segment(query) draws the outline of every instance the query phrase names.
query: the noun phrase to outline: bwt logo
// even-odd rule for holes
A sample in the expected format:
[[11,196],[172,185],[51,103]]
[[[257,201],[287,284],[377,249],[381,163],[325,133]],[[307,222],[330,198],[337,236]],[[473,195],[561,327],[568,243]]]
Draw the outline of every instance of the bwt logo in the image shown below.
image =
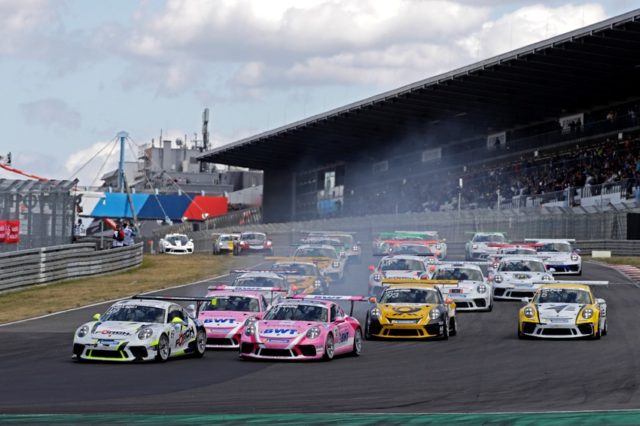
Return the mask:
[[298,334],[296,329],[278,328],[270,328],[265,330],[263,334],[267,334],[288,335],[294,335]]
[[231,318],[209,318],[204,320],[204,323],[224,324],[231,324],[236,322],[235,319]]

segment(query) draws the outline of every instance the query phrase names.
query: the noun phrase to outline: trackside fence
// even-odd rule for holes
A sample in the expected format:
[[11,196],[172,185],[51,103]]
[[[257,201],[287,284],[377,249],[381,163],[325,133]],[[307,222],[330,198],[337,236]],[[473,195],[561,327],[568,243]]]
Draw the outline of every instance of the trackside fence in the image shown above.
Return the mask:
[[81,243],[48,247],[37,249],[32,249],[0,254],[0,291],[2,291],[63,280],[76,279],[91,276],[96,276],[138,267],[142,264],[143,256],[143,248],[141,243],[126,247],[98,251],[95,244]]

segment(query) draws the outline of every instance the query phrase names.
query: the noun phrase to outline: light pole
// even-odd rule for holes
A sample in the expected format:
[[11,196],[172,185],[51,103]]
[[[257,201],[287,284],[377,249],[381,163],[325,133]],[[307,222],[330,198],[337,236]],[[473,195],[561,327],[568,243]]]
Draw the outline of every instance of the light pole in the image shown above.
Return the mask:
[[460,216],[461,210],[461,194],[463,187],[463,178],[459,178],[458,199],[458,216]]

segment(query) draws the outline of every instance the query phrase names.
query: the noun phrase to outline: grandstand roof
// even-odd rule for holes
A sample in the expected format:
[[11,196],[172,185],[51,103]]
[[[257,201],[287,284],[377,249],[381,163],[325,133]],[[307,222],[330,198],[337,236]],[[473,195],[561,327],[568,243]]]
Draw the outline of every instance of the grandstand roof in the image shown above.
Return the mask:
[[637,81],[640,76],[640,8],[623,15],[411,84],[216,148],[199,156],[199,160],[262,169],[268,169],[295,162],[305,157],[327,162],[343,159],[350,152],[361,151],[372,144],[392,140],[407,131],[415,123],[450,121],[479,123],[487,127],[505,129],[537,120],[569,114],[588,105],[606,105],[614,100],[623,100],[638,93]]

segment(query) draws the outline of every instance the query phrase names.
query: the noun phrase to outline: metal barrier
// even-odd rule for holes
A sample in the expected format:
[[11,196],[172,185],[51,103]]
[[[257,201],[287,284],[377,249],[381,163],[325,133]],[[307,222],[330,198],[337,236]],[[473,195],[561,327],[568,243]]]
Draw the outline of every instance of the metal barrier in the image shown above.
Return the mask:
[[141,266],[143,257],[142,243],[114,249],[97,251],[95,244],[84,243],[47,247],[0,254],[0,291],[64,280],[76,279],[89,276],[102,275]]

